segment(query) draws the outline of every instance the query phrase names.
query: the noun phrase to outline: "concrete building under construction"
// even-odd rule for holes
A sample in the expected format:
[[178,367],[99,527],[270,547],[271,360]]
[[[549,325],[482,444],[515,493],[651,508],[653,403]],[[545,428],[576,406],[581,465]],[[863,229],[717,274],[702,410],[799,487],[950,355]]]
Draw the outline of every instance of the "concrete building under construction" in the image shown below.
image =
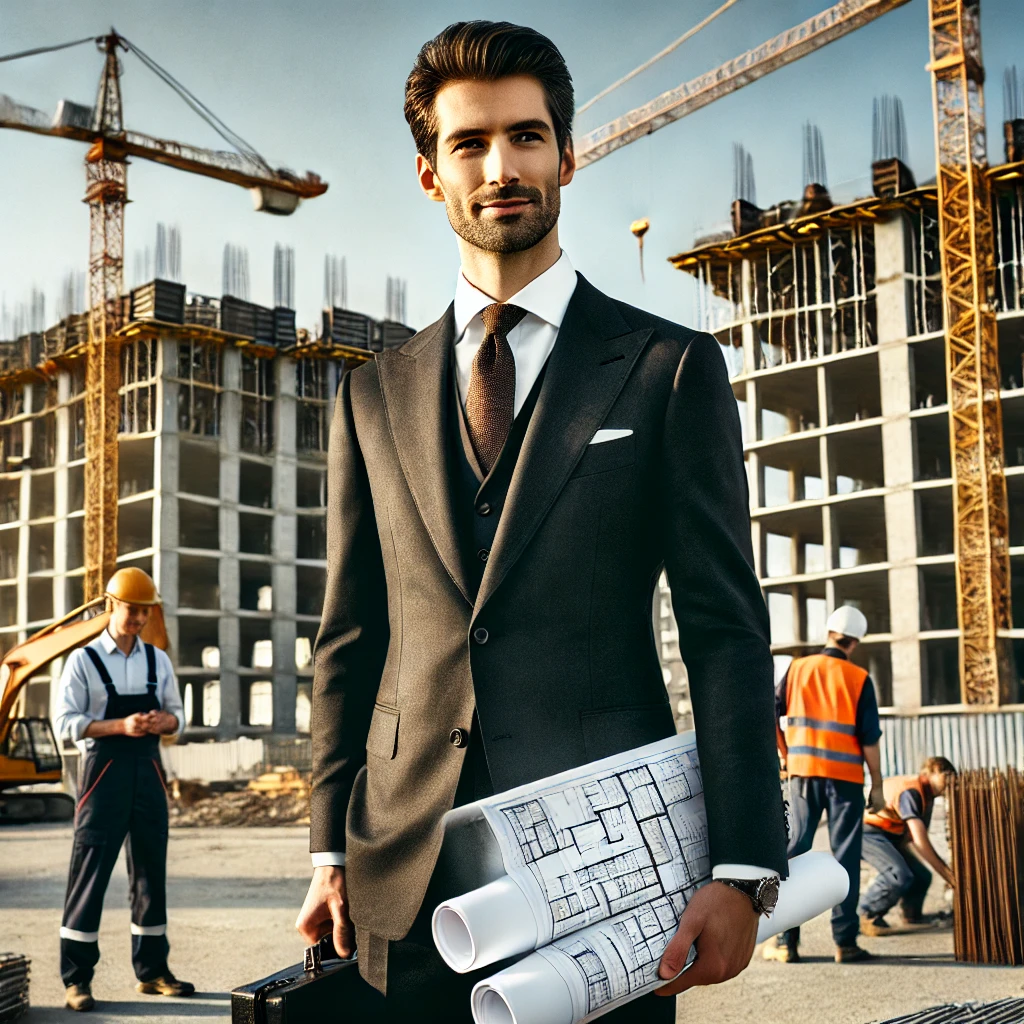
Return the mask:
[[[901,711],[961,704],[950,424],[936,187],[917,187],[903,162],[875,157],[873,196],[838,206],[811,176],[802,200],[763,210],[741,196],[732,205],[733,230],[698,241],[695,247],[672,258],[673,265],[697,277],[701,323],[723,346],[745,434],[756,567],[771,616],[773,650],[778,654],[807,654],[824,641],[826,616],[838,605],[854,604],[866,614],[871,630],[854,658],[871,671],[882,706]],[[1020,701],[1024,653],[1024,166],[1020,145],[1024,122],[1007,125],[1007,164],[990,170],[996,255],[996,294],[988,298],[997,311],[999,373],[1009,530],[1013,624],[998,635],[1012,667],[1004,704]]]
[[[188,739],[308,732],[312,646],[319,623],[325,583],[326,457],[330,412],[339,378],[347,367],[411,336],[411,328],[340,309],[327,309],[317,338],[296,329],[292,309],[266,309],[232,297],[186,296],[185,286],[158,280],[126,296],[121,362],[117,565],[137,565],[152,573],[162,594],[170,648],[184,694]],[[83,604],[85,487],[85,316],[72,316],[47,332],[0,344],[0,651],[4,653],[28,635]],[[42,675],[28,684],[25,713],[46,716],[57,689]]]

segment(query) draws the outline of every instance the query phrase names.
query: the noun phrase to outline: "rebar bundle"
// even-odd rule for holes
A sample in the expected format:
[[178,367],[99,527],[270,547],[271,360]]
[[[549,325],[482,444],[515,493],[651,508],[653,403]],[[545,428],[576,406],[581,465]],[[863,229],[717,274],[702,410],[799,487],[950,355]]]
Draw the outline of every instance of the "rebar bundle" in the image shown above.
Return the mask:
[[949,828],[955,884],[954,897],[954,940],[956,960],[963,962],[1011,965],[1024,965],[1024,775],[1011,768],[1004,772],[981,770],[963,772],[953,780],[948,791]]
[[30,960],[20,954],[10,953],[0,953],[0,1021],[12,1021],[22,1016],[29,1007],[29,988]]

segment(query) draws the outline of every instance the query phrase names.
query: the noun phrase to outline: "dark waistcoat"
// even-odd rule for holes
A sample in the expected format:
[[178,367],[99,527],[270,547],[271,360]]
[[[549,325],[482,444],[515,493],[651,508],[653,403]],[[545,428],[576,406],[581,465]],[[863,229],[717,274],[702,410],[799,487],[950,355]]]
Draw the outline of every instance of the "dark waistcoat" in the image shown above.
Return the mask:
[[[449,370],[448,397],[448,474],[463,566],[475,599],[496,534],[512,477],[545,374],[546,363],[513,423],[497,461],[487,476],[483,474],[470,440],[456,380],[453,357]],[[474,711],[469,743],[455,799],[456,807],[494,794],[482,744],[479,740],[479,719]]]

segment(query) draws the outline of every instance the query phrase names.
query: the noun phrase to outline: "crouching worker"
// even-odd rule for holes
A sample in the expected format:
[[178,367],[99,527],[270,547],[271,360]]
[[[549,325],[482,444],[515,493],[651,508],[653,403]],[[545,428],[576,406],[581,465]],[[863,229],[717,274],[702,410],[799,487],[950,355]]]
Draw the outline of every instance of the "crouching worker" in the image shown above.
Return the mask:
[[860,908],[862,933],[880,937],[898,931],[885,920],[885,914],[899,903],[905,925],[924,924],[922,908],[932,877],[928,864],[952,887],[954,883],[951,869],[933,848],[928,833],[935,798],[945,792],[949,778],[956,775],[955,767],[945,757],[930,757],[918,775],[888,778],[883,785],[886,806],[879,812],[868,812],[864,819],[862,855],[879,873],[863,897]]
[[99,957],[98,934],[105,891],[123,843],[126,847],[131,907],[132,958],[139,993],[190,996],[195,986],[175,979],[167,967],[166,908],[166,862],[168,822],[166,791],[159,755],[159,736],[180,732],[184,721],[182,701],[168,655],[140,639],[152,607],[161,602],[152,578],[140,568],[122,568],[111,577],[106,590],[111,621],[95,640],[71,654],[62,673],[58,733],[84,747],[70,868],[60,936],[61,971],[68,1009],[84,1011],[94,1008],[91,981]]

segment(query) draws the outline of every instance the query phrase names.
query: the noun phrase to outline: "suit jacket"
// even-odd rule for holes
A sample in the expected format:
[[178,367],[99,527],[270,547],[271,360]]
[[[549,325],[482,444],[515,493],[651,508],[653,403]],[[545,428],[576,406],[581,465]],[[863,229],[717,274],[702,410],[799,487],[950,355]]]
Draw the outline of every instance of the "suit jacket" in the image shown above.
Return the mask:
[[[350,372],[339,389],[329,444],[326,598],[315,651],[312,733],[311,851],[346,850],[350,913],[361,933],[392,940],[405,937],[419,909],[441,844],[443,815],[451,808],[466,750],[450,741],[454,729],[469,730],[475,707],[490,774],[497,792],[670,735],[675,730],[652,631],[652,594],[661,569],[666,566],[690,685],[707,804],[712,862],[753,863],[786,872],[786,839],[774,736],[773,679],[766,608],[752,566],[747,489],[737,408],[717,341],[611,299],[580,278],[562,324],[514,472],[490,557],[475,596],[461,559],[446,459],[446,385],[454,328],[452,310],[405,344]],[[601,427],[632,429],[629,436],[590,446]]]

